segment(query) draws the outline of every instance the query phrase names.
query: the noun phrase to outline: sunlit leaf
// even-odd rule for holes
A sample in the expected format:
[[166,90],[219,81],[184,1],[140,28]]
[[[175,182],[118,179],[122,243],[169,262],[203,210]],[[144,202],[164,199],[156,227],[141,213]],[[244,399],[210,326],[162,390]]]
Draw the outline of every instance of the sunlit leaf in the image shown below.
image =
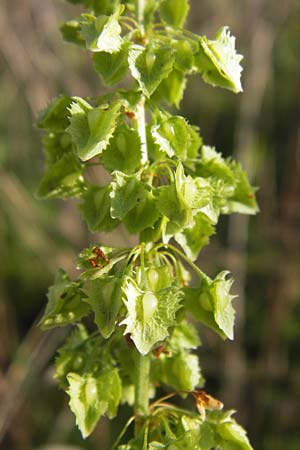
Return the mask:
[[203,77],[204,81],[214,86],[220,86],[231,90],[237,93],[242,91],[241,81],[240,81],[242,69],[240,63],[242,56],[236,53],[235,46],[235,37],[230,35],[229,27],[222,27],[217,33],[214,40],[209,40],[206,36],[200,37],[200,50],[196,58],[196,64]]
[[86,47],[93,52],[103,52],[112,53],[117,52],[120,50],[123,41],[120,35],[121,33],[121,27],[119,24],[118,20],[124,9],[124,6],[120,6],[115,13],[110,16],[101,15],[96,17],[91,14],[83,14],[80,22],[81,26],[81,32],[86,42]]
[[176,286],[172,285],[168,288],[157,292],[149,291],[142,291],[132,278],[128,278],[124,284],[123,289],[124,297],[124,301],[127,311],[127,316],[120,325],[127,325],[124,334],[130,333],[131,337],[140,353],[147,354],[156,343],[165,339],[169,333],[169,327],[176,324],[176,313],[181,306],[182,295],[180,291]]
[[116,413],[120,401],[121,393],[121,384],[117,369],[113,369],[105,373],[96,376],[88,373],[81,376],[75,373],[69,373],[67,377],[69,385],[67,392],[70,398],[69,404],[71,409],[75,415],[76,419],[76,423],[82,434],[84,439],[93,431],[101,416],[107,413],[109,417],[113,417]]
[[76,102],[72,103],[71,110],[70,125],[67,130],[70,134],[78,150],[79,157],[84,161],[86,161],[99,154],[106,148],[115,130],[117,118],[120,113],[121,103],[120,101],[114,101],[110,105],[95,107],[97,108],[84,109]]
[[146,48],[141,46],[136,45],[132,47],[129,53],[129,65],[132,75],[137,81],[142,92],[148,97],[150,97],[162,81],[164,79],[168,76],[172,69],[175,57],[172,47],[157,47],[154,45],[150,45]]

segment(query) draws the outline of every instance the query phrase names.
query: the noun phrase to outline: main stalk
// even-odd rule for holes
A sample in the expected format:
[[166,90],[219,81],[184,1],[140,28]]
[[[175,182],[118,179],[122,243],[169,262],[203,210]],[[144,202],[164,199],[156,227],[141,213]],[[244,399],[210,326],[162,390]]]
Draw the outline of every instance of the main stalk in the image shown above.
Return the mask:
[[[145,416],[148,414],[149,402],[149,387],[150,365],[150,356],[144,356],[138,353],[136,354],[135,384],[135,399],[134,410],[136,416]],[[148,159],[146,136],[145,104],[145,99],[143,95],[138,106],[137,113],[137,123],[139,135],[141,140],[142,160],[142,164],[147,163]],[[137,0],[137,17],[142,35],[144,35],[144,18],[145,0]],[[136,432],[139,426],[137,421]]]

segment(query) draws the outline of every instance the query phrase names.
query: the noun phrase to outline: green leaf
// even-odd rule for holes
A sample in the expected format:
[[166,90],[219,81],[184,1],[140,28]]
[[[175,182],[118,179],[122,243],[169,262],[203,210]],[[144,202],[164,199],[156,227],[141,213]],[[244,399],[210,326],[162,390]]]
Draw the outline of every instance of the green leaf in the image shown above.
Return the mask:
[[255,189],[251,185],[246,174],[242,169],[240,164],[229,159],[225,160],[220,153],[216,152],[214,148],[207,146],[203,146],[201,150],[201,157],[196,165],[196,174],[211,179],[215,179],[214,186],[216,201],[219,205],[220,209],[223,214],[228,214],[234,212],[249,214],[257,214],[258,208],[255,197]]
[[105,231],[109,231],[115,228],[119,223],[119,221],[111,217],[110,212],[111,201],[110,196],[110,186],[101,187],[94,185],[89,185],[87,190],[84,192],[80,206],[81,211],[84,218],[87,222],[89,228],[91,232]]
[[111,200],[111,216],[122,220],[126,214],[142,201],[147,194],[147,189],[145,184],[137,179],[136,175],[132,175],[128,176],[118,171],[113,172],[114,180],[111,184],[112,189],[110,194]]
[[65,154],[69,154],[73,152],[71,137],[68,133],[59,133],[51,132],[43,135],[42,141],[43,147],[46,153],[46,158],[48,163],[51,164],[56,162],[62,158]]
[[188,288],[184,289],[185,293],[185,306],[191,311],[195,318],[201,321],[218,333],[221,337],[226,338],[233,339],[233,329],[235,312],[231,304],[232,301],[235,296],[231,295],[230,291],[233,281],[232,279],[225,279],[229,272],[223,271],[213,280],[207,277],[202,280],[200,288]]
[[62,132],[66,129],[69,124],[69,114],[68,109],[73,101],[71,97],[61,95],[61,96],[53,99],[45,110],[41,113],[37,123],[38,127],[51,131],[56,132]]
[[184,39],[175,41],[177,40],[172,41],[172,45],[176,51],[174,67],[178,70],[187,73],[193,73],[196,69],[194,61],[195,61],[195,56],[199,51],[199,43],[191,39],[187,39],[185,36]]
[[201,378],[198,357],[185,351],[181,351],[171,356],[162,354],[157,360],[153,362],[154,377],[153,382],[155,384],[163,383],[179,391],[181,390],[190,391],[194,390],[199,384],[203,384],[203,379]]
[[60,269],[56,276],[54,285],[50,287],[47,295],[48,299],[48,303],[45,311],[39,323],[42,329],[47,329],[59,326],[63,326],[79,320],[88,314],[90,309],[88,305],[84,301],[85,295],[82,289],[82,283],[77,281],[71,281],[66,272]]
[[54,378],[58,380],[61,388],[67,389],[68,385],[66,377],[68,373],[72,372],[81,373],[83,372],[87,362],[91,348],[93,348],[93,341],[90,339],[86,329],[82,324],[77,324],[77,326],[73,329],[63,346],[59,348],[58,355],[55,360],[55,373]]
[[119,51],[114,53],[100,52],[94,53],[93,58],[94,65],[97,72],[101,78],[103,82],[107,85],[111,85],[115,84],[119,82],[123,79],[127,72],[128,68],[128,55],[130,46],[130,42],[125,42],[121,47]]
[[131,337],[135,344],[138,350],[142,354],[147,354],[156,343],[165,339],[169,335],[168,328],[176,324],[176,313],[181,306],[182,293],[177,286],[172,285],[167,288],[157,292],[141,290],[133,279],[128,277],[123,286],[124,301],[127,311],[127,316],[120,325],[127,325],[124,334],[130,333]]
[[253,449],[247,437],[245,430],[231,417],[234,411],[212,411],[208,412],[207,419],[208,422],[215,435],[215,438],[217,442],[217,447],[226,450],[253,450]]
[[214,147],[203,145],[201,149],[201,157],[197,165],[197,175],[205,177],[214,176],[222,179],[230,183],[234,183],[234,175],[230,166],[229,162],[223,158],[221,153],[217,152]]
[[109,260],[109,262],[102,266],[90,269],[87,270],[81,273],[80,278],[84,280],[95,280],[102,277],[110,272],[117,263],[123,260],[126,256],[127,255],[122,255],[120,256],[114,257]]
[[200,212],[194,216],[192,224],[183,230],[179,232],[174,235],[175,240],[179,243],[185,252],[188,257],[193,261],[197,259],[199,253],[202,248],[209,243],[209,239],[215,232],[215,228],[204,214]]
[[67,153],[58,160],[48,166],[41,180],[37,193],[38,196],[44,198],[59,198],[76,197],[81,195],[84,189],[84,180],[82,176],[82,168],[75,155],[71,153]]
[[155,144],[159,147],[160,151],[164,152],[170,157],[176,156],[182,160],[197,157],[198,150],[202,143],[202,139],[199,135],[199,128],[189,125],[183,117],[177,116],[166,117],[162,116],[155,125],[151,126],[151,133]]
[[61,24],[60,30],[62,34],[63,39],[67,42],[69,42],[82,47],[85,47],[85,41],[83,36],[81,32],[81,26],[79,21],[74,19],[66,22],[62,25]]
[[162,353],[158,358],[153,360],[152,365],[152,381],[154,385],[160,384],[162,382],[178,390],[192,391],[198,386],[203,384],[203,379],[201,375],[199,364],[198,357],[189,353],[187,350],[197,348],[200,344],[200,342],[197,331],[190,323],[182,322],[175,326],[170,338],[166,341],[166,353]]
[[189,10],[189,5],[188,0],[162,0],[160,4],[159,10],[161,19],[168,24],[176,28],[181,28],[184,23]]
[[142,196],[138,203],[134,208],[129,211],[123,219],[123,222],[129,232],[134,234],[142,232],[145,229],[153,226],[159,217],[160,215],[158,210],[156,206],[156,200],[151,192],[146,192],[146,194]]
[[170,105],[174,105],[178,108],[181,101],[183,97],[186,84],[186,78],[183,72],[176,69],[173,69],[170,73],[167,78],[162,81],[159,86],[155,93],[155,99],[159,100],[163,99],[167,101]]
[[70,114],[71,112],[70,125],[67,130],[70,134],[74,143],[76,144],[79,157],[84,161],[86,161],[101,153],[107,146],[115,130],[117,118],[119,115],[122,102],[120,101],[116,101],[108,105],[102,105],[96,108],[84,109],[76,102],[72,103]]
[[189,125],[183,117],[179,116],[170,116],[172,117],[164,118],[159,121],[157,125],[153,126],[151,132],[155,142],[159,147],[161,151],[165,152],[169,157],[173,157],[175,155],[182,160],[186,159],[187,155],[187,150],[191,143]]
[[201,344],[197,329],[190,323],[183,321],[175,327],[173,331],[170,339],[168,342],[168,348],[170,348],[173,353],[177,353],[182,350],[186,350],[195,349],[201,345]]
[[115,328],[115,323],[122,305],[121,292],[121,280],[115,276],[105,276],[105,277],[91,281],[90,281],[88,289],[86,291],[87,297],[85,300],[91,307],[95,314],[95,321],[99,330],[104,338],[108,338],[113,332]]
[[173,49],[170,47],[161,47],[150,45],[146,48],[138,45],[133,45],[129,53],[129,67],[132,75],[137,81],[141,90],[146,97],[150,98],[153,93],[158,87],[162,80],[166,78],[172,70],[175,58]]
[[69,383],[69,387],[67,392],[70,398],[70,407],[76,417],[76,423],[84,438],[91,434],[101,416],[107,413],[109,417],[113,417],[116,413],[121,397],[121,383],[117,368],[113,369],[108,372],[97,376],[88,373],[81,376],[75,373],[69,373],[67,379]]
[[137,131],[123,123],[118,126],[113,137],[108,146],[103,152],[101,157],[101,161],[104,167],[110,172],[116,170],[129,174],[135,171],[141,164],[141,144],[139,135]]
[[226,88],[236,93],[241,92],[242,88],[240,79],[242,70],[240,63],[242,56],[236,53],[235,46],[235,37],[231,36],[228,27],[222,27],[217,33],[214,40],[210,40],[205,36],[201,37],[199,42],[200,46],[199,52],[196,56],[195,62],[204,80],[211,85]]
[[198,178],[194,179],[189,176],[185,176],[183,167],[181,163],[179,163],[175,173],[175,183],[173,183],[168,186],[163,186],[158,189],[158,197],[157,204],[161,213],[168,217],[169,220],[177,226],[173,231],[175,233],[179,232],[178,227],[183,228],[193,225],[193,215],[201,211],[207,215],[208,213],[206,208],[210,205],[212,198],[212,190],[209,182],[202,178]]
[[224,212],[235,212],[245,214],[256,214],[259,210],[255,197],[255,189],[251,186],[246,173],[242,169],[240,164],[233,161],[229,164],[232,171],[235,182],[235,189],[233,195],[229,198],[227,206],[229,210]]
[[83,14],[80,24],[81,24],[81,32],[85,40],[88,49],[94,52],[101,52],[114,53],[119,51],[122,45],[123,41],[120,35],[121,33],[121,27],[118,21],[120,16],[124,10],[124,6],[123,5],[118,8],[116,12],[110,16],[101,15],[96,18],[96,17],[90,14]]

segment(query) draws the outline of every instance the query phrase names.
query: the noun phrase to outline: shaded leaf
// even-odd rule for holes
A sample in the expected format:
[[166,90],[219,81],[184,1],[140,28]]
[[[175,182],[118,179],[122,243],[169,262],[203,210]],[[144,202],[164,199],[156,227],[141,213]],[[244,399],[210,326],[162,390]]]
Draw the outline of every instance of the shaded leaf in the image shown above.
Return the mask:
[[189,5],[188,0],[162,0],[160,3],[159,11],[161,19],[169,25],[173,26],[176,28],[181,28],[184,23],[189,10]]
[[110,212],[111,201],[110,196],[110,186],[101,187],[94,185],[89,185],[86,191],[84,192],[80,206],[81,211],[84,218],[87,222],[89,228],[92,232],[103,231],[109,231],[115,228],[119,223],[119,221],[111,217]]
[[127,41],[127,43],[123,44],[119,51],[112,53],[102,52],[98,52],[93,55],[93,60],[95,68],[102,80],[106,85],[111,85],[115,84],[119,82],[123,79],[127,72],[128,68],[128,54],[130,45]]
[[141,144],[138,132],[134,129],[129,127],[125,124],[120,124],[117,128],[113,137],[109,143],[108,147],[104,150],[101,157],[101,161],[104,167],[109,171],[117,170],[127,174],[134,172],[141,164]]
[[86,296],[82,290],[82,283],[77,281],[72,281],[64,270],[60,269],[56,276],[54,285],[49,288],[47,296],[48,297],[48,301],[46,309],[39,323],[42,329],[47,329],[59,326],[63,326],[77,321],[88,314],[90,309],[88,305],[83,301]]
[[73,153],[68,152],[55,162],[48,165],[39,185],[37,193],[38,196],[44,198],[63,198],[80,196],[83,193],[85,184],[82,175],[82,168],[76,157]]
[[105,277],[91,281],[90,281],[88,289],[86,291],[87,297],[85,300],[91,307],[95,314],[95,321],[100,331],[104,338],[107,338],[111,335],[115,328],[115,323],[122,305],[121,292],[121,280],[115,276],[105,276]]

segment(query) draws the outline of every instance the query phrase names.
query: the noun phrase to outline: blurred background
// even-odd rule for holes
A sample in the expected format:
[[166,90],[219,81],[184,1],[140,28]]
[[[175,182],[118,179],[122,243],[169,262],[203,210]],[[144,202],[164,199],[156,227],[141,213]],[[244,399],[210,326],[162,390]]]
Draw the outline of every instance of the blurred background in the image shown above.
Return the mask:
[[[247,429],[255,450],[300,450],[300,190],[300,0],[192,0],[188,26],[194,31],[212,38],[220,25],[229,25],[237,40],[238,51],[244,55],[243,94],[237,95],[205,85],[198,76],[190,79],[180,111],[194,124],[200,126],[205,142],[214,146],[226,156],[232,155],[241,161],[255,185],[259,186],[258,197],[261,213],[255,217],[234,216],[222,219],[210,246],[201,253],[199,262],[212,277],[219,269],[230,268],[235,279],[234,291],[240,296],[235,303],[237,310],[236,341],[222,342],[205,328],[200,330],[203,343],[200,354],[207,390],[224,401],[226,408],[238,409],[237,418]],[[57,25],[77,14],[78,9],[61,0],[0,0],[0,252],[1,256],[0,279],[0,448],[5,450],[78,448],[105,450],[114,436],[116,425],[103,420],[89,439],[84,443],[74,425],[65,394],[58,390],[52,378],[54,353],[65,337],[65,329],[43,334],[35,325],[46,303],[45,294],[59,265],[74,275],[74,263],[78,252],[92,240],[108,241],[109,237],[90,236],[78,213],[76,202],[38,201],[34,195],[44,166],[39,134],[34,125],[38,111],[45,107],[49,99],[62,92],[80,96],[101,94],[102,88],[86,52],[63,43]],[[113,238],[121,245],[128,241],[128,236],[123,234]]]

